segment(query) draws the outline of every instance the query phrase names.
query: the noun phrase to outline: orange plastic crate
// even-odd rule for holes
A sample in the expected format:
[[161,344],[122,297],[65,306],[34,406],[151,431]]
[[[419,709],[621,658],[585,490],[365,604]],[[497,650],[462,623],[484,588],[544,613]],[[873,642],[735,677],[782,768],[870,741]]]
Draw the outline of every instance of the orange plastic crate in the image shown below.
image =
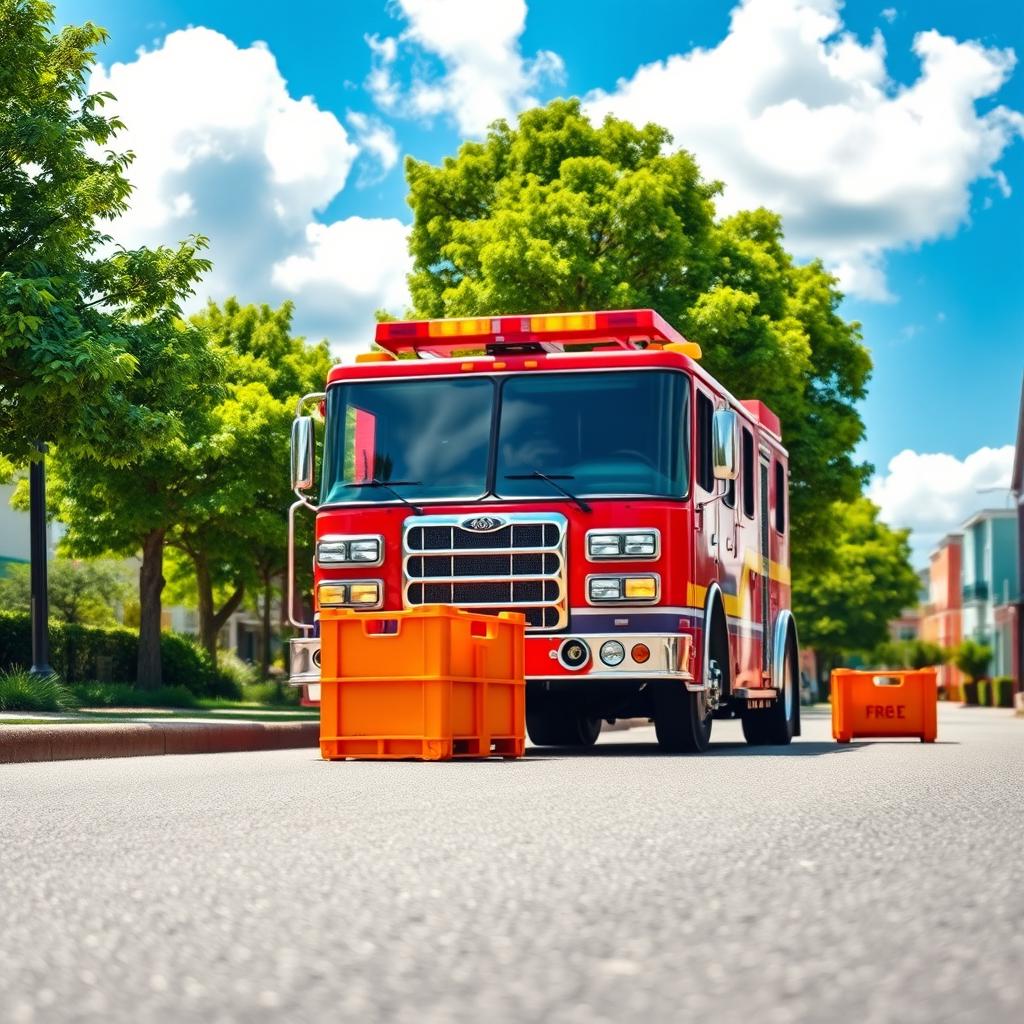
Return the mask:
[[937,735],[937,668],[928,668],[919,670],[879,671],[834,670],[831,675],[832,695],[832,729],[834,738],[841,743],[849,743],[853,738],[900,737],[918,737],[924,742],[934,742]]
[[439,604],[400,612],[361,612],[327,609],[321,611],[321,754],[329,761],[349,758],[445,760],[453,758],[521,757],[525,748],[524,616],[516,612],[482,616]]

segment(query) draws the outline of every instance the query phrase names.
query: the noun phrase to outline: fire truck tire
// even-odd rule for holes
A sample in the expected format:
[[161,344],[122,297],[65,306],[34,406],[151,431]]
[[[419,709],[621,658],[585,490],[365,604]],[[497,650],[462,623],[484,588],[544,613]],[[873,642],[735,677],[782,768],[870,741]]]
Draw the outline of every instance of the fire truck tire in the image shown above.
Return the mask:
[[712,724],[712,716],[703,693],[690,693],[681,683],[674,681],[658,680],[654,688],[655,731],[659,746],[665,751],[671,753],[703,753],[709,748]]
[[783,691],[775,702],[767,708],[746,710],[742,714],[742,726],[745,739],[749,745],[787,745],[799,731],[799,700],[797,647],[794,635],[790,631],[786,640],[786,656],[784,662]]
[[543,698],[529,699],[526,714],[526,726],[531,742],[539,746],[558,746],[588,748],[595,744],[601,731],[601,719],[587,714],[571,701]]

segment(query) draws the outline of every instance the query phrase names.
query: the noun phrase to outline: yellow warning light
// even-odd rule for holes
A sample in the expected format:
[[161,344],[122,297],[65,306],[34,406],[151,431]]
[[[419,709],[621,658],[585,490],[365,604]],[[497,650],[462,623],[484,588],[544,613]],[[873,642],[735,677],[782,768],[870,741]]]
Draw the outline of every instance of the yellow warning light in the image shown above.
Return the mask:
[[491,320],[487,318],[464,318],[462,319],[448,319],[431,321],[429,327],[429,333],[431,337],[453,337],[486,335],[491,333]]
[[699,360],[703,354],[700,345],[695,342],[688,341],[682,342],[674,342],[663,345],[664,351],[670,351],[679,353],[687,356],[692,359]]
[[530,317],[531,330],[537,333],[572,332],[594,330],[596,325],[596,316],[592,313],[584,313],[580,314],[555,314]]
[[383,352],[372,351],[368,352],[358,353],[355,358],[355,363],[375,363],[388,361],[392,361],[394,357],[387,353]]

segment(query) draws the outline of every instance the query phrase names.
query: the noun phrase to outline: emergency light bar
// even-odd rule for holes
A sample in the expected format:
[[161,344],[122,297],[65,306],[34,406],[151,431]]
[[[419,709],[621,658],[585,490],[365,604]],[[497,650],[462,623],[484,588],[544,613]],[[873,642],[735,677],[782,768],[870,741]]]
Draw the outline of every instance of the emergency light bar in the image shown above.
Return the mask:
[[380,347],[395,356],[410,353],[439,357],[449,356],[457,351],[481,347],[491,354],[515,352],[561,351],[575,345],[639,350],[641,343],[683,344],[686,340],[658,314],[649,309],[619,311],[542,314],[536,315],[385,322],[377,324],[375,340]]

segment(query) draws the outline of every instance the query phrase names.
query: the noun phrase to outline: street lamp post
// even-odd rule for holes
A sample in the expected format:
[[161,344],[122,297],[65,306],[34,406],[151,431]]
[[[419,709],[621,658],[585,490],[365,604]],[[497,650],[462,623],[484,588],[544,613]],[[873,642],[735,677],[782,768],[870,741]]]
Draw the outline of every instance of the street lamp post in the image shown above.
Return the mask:
[[31,617],[32,641],[32,675],[42,677],[52,675],[53,671],[49,664],[47,556],[45,470],[45,445],[38,443],[39,458],[29,464],[30,500]]

